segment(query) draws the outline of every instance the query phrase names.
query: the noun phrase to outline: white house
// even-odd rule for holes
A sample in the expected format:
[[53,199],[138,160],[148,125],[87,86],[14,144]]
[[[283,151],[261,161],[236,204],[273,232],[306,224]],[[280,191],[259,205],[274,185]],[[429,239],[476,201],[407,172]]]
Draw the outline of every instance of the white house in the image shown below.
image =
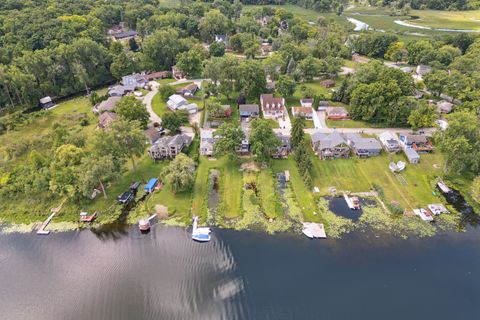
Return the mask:
[[167,106],[173,111],[174,111],[180,108],[181,106],[189,104],[188,103],[188,101],[183,97],[179,95],[175,94],[170,96],[167,102]]

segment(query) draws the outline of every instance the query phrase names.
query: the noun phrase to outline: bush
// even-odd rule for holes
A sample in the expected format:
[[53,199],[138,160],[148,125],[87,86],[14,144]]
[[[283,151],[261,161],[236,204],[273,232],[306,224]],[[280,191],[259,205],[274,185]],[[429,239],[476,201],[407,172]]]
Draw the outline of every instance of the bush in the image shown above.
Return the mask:
[[169,85],[161,85],[159,89],[159,93],[161,97],[163,100],[167,100],[170,96],[176,93],[176,92],[175,88]]

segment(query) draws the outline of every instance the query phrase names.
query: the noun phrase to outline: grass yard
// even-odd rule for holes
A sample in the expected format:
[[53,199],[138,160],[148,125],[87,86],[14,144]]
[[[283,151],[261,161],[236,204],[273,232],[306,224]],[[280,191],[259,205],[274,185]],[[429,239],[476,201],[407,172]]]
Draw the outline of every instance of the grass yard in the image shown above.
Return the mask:
[[221,197],[221,206],[224,212],[225,218],[233,218],[237,217],[241,215],[241,202],[243,183],[242,172],[238,169],[240,169],[240,163],[235,161],[227,160],[223,160],[225,161],[224,165],[221,169],[220,183]]
[[327,127],[332,128],[340,128],[338,129],[347,128],[368,128],[375,127],[370,124],[363,121],[349,120],[335,120],[325,119]]
[[273,218],[280,217],[282,213],[282,209],[279,197],[275,188],[275,184],[276,182],[272,173],[271,170],[266,169],[261,171],[258,175],[257,186],[259,191],[259,195],[261,199],[261,204],[264,210],[265,215],[269,218]]
[[287,159],[275,160],[272,163],[272,169],[275,173],[287,170],[289,170],[290,174],[290,184],[293,189],[294,194],[298,204],[302,211],[303,216],[305,221],[319,222],[322,220],[320,215],[313,213],[318,212],[316,206],[314,197],[311,191],[306,187],[301,178],[296,165],[295,161],[292,156]]
[[421,162],[417,165],[413,165],[407,164],[406,170],[400,174],[405,179],[406,185],[389,171],[388,164],[392,161],[402,160],[407,162],[403,154],[395,155],[389,155],[383,154],[380,156],[367,159],[360,159],[355,157],[350,159],[338,159],[326,161],[321,160],[317,157],[313,155],[313,164],[312,177],[314,185],[320,188],[322,194],[328,194],[328,188],[332,186],[341,191],[363,192],[371,189],[373,184],[377,184],[383,188],[386,198],[390,201],[396,201],[400,203],[402,207],[409,209],[440,201],[437,197],[432,194],[433,188],[431,184],[435,177],[442,175],[442,156],[438,153],[421,155]]

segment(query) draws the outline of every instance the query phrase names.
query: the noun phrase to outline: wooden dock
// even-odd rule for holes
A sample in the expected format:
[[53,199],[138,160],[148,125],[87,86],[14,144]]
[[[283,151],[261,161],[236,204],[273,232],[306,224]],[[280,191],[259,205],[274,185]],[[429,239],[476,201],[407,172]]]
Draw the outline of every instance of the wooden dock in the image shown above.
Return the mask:
[[45,229],[51,221],[54,216],[61,210],[65,200],[63,200],[61,204],[56,208],[51,209],[51,215],[42,223],[40,227],[37,231],[36,233],[39,235],[46,235],[50,234],[50,231],[45,230]]

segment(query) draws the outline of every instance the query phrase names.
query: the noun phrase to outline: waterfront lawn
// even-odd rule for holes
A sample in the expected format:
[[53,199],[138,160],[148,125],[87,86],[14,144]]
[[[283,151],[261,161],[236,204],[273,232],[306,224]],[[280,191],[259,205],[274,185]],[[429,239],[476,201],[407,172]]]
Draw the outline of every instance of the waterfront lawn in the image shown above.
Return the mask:
[[[408,162],[403,154],[395,155],[390,155],[382,154],[382,156],[365,159],[361,159],[354,157],[350,159],[320,160],[317,156],[313,156],[313,164],[312,177],[314,186],[319,187],[322,194],[327,195],[329,187],[334,187],[339,191],[365,192],[370,190],[374,184],[379,185],[383,190],[388,201],[398,201],[403,208],[410,209],[428,204],[440,200],[431,192],[435,190],[432,183],[436,176],[441,176],[442,172],[441,168],[443,161],[442,155],[438,153],[432,154],[422,154],[420,164],[416,165],[408,164]],[[400,160],[407,162],[407,167],[401,175],[405,180],[407,184],[403,184],[400,179],[393,175],[388,168],[390,161],[398,161]]]
[[265,169],[258,174],[257,185],[261,202],[265,215],[269,218],[274,218],[282,216],[282,209],[279,197],[276,190],[275,185],[276,182],[272,173],[271,170]]
[[294,194],[298,204],[302,211],[303,216],[305,221],[319,222],[323,220],[319,214],[313,214],[319,211],[317,211],[314,197],[312,193],[305,185],[298,171],[295,161],[292,156],[286,159],[277,160],[273,160],[272,165],[272,170],[276,173],[287,170],[289,170],[290,174],[290,185],[293,189]]
[[232,219],[230,218],[235,218],[241,215],[241,202],[243,183],[242,173],[240,170],[240,161],[232,161],[228,159],[224,159],[224,164],[221,168],[220,184],[221,198],[221,206],[223,210],[225,218]]

